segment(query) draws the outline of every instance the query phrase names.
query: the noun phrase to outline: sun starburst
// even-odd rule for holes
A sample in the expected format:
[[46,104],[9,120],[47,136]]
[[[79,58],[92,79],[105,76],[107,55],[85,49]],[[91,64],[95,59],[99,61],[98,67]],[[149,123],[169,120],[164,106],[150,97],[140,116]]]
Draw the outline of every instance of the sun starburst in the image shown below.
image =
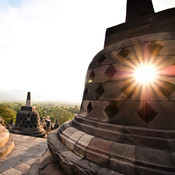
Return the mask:
[[153,83],[158,75],[158,73],[156,69],[156,66],[149,64],[142,64],[138,66],[137,66],[135,70],[133,71],[133,75],[135,79],[137,82],[142,84],[143,85],[147,85]]
[[[121,92],[130,99],[132,98],[135,99],[139,100],[140,97],[140,101],[147,101],[168,100],[172,94],[175,90],[175,57],[173,56],[169,57],[161,56],[163,57],[158,56],[161,49],[157,49],[157,47],[159,48],[163,48],[159,46],[161,45],[156,44],[152,44],[150,47],[149,43],[143,47],[138,45],[135,45],[133,50],[132,55],[130,55],[129,59],[122,57],[123,62],[118,71],[118,76],[120,73],[121,87]],[[155,47],[152,49],[148,49],[153,45]]]

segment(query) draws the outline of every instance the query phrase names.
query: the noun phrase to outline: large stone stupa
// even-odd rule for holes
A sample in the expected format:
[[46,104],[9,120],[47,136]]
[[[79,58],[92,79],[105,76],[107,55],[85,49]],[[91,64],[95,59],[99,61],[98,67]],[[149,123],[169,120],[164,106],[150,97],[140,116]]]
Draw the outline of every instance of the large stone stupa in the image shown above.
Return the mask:
[[[59,128],[57,133],[53,132],[48,137],[48,147],[59,169],[56,174],[77,175],[175,175],[175,29],[175,8],[170,9],[156,13],[154,11],[151,0],[127,0],[127,9],[126,22],[122,24],[107,29],[106,34],[104,49],[97,54],[91,62],[87,72],[84,93],[80,111],[72,121],[64,124]],[[48,150],[40,161],[39,170],[39,174],[49,174],[53,169],[49,163]],[[152,78],[149,82],[147,75]]]
[[28,92],[27,97],[26,104],[25,106],[21,106],[21,110],[17,113],[15,125],[10,129],[10,132],[18,134],[28,135],[33,136],[40,137],[44,137],[45,135],[45,131],[41,125],[40,124],[40,118],[38,113],[35,109],[31,104],[31,97],[30,92]]

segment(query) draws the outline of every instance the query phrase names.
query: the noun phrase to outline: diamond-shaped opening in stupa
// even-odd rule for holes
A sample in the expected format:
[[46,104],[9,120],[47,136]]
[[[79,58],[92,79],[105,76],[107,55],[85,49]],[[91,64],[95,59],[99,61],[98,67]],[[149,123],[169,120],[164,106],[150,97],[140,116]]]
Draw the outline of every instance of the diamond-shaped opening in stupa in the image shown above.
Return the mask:
[[138,114],[142,119],[143,121],[144,119],[145,123],[149,123],[150,122],[156,117],[157,113],[158,112],[154,111],[154,110],[147,102],[140,110],[138,113]]
[[125,58],[129,55],[130,51],[126,49],[122,49],[118,54],[119,57]]
[[107,68],[106,72],[105,70],[105,75],[111,79],[111,77],[112,79],[115,74],[116,74],[117,70],[114,68],[115,67],[111,65],[109,68]]
[[96,90],[96,92],[98,96],[97,98],[101,98],[100,97],[104,92],[105,91],[102,85],[100,84]]
[[106,110],[104,110],[108,118],[111,119],[119,112],[119,110],[116,102],[112,102],[104,109]]
[[91,103],[90,101],[87,107],[87,112],[90,113],[91,112],[93,108]]
[[159,53],[163,47],[163,46],[157,43],[153,42],[151,42],[148,46],[148,51],[149,51],[151,55],[155,56],[159,54]]

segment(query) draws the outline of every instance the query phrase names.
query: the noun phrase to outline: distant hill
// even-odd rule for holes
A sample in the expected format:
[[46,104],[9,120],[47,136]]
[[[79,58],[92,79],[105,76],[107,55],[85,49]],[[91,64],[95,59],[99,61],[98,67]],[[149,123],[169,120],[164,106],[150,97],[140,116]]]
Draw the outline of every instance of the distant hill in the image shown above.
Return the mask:
[[[0,89],[0,102],[23,102],[25,103],[27,96],[27,92],[29,91],[19,90],[20,89],[8,90]],[[49,96],[48,94],[44,94],[39,92],[40,93],[36,92],[31,92],[31,96],[32,104],[37,103],[35,102],[39,103],[52,104],[50,103],[54,104],[58,104],[67,106],[71,105],[69,106],[76,105],[80,105],[79,103],[73,102],[67,102],[59,100],[54,100],[50,97]]]
[[0,101],[22,101],[26,100],[27,94],[27,92],[22,90],[4,90],[0,89]]

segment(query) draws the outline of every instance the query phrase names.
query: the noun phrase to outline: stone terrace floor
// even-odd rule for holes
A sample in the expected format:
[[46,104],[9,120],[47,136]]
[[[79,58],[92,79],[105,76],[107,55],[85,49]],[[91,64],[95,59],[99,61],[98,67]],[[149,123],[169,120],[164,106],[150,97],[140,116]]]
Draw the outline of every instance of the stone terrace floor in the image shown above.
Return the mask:
[[14,140],[15,144],[14,148],[11,153],[8,154],[5,158],[1,159],[0,160],[0,175],[19,175],[23,174],[29,169],[31,165],[38,157],[42,155],[47,147],[47,140],[46,138],[42,138],[27,136],[15,134],[11,134]]

